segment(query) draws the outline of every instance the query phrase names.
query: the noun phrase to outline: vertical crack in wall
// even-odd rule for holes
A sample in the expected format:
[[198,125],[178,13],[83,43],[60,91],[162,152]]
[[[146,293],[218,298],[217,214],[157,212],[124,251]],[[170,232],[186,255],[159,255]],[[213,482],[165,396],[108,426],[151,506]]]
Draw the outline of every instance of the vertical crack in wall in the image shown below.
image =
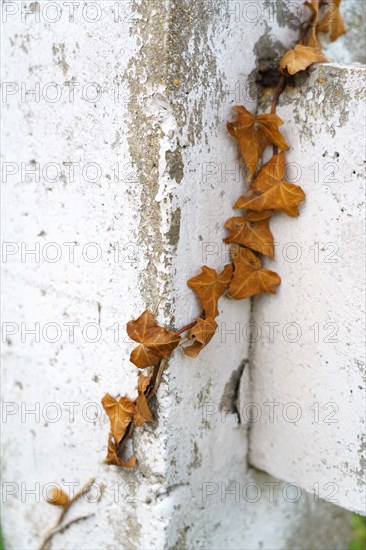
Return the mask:
[[244,359],[240,364],[238,368],[232,372],[229,382],[225,386],[223,394],[221,400],[220,404],[220,408],[224,410],[229,413],[236,415],[238,424],[241,424],[240,404],[239,401],[240,385],[242,377],[244,370],[248,363],[248,359]]
[[[250,334],[250,339],[248,353],[247,367],[249,384],[248,393],[249,398],[250,402],[252,401],[251,397],[253,393],[253,379],[252,372],[253,374],[254,352],[254,343],[252,337],[252,331]],[[253,423],[252,420],[252,412],[250,409],[247,431],[247,467],[250,468],[251,466],[250,458],[251,454],[251,432]],[[251,296],[250,301],[250,314],[249,323],[251,327],[255,322],[255,298]]]

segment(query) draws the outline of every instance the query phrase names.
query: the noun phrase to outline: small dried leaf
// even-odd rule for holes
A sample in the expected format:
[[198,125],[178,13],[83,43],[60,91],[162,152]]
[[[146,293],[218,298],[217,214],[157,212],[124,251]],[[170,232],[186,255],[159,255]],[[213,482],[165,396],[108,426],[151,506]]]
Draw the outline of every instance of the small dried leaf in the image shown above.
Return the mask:
[[217,324],[214,319],[209,317],[205,319],[199,318],[196,319],[197,323],[188,333],[188,338],[195,341],[188,346],[183,348],[184,353],[191,357],[196,357],[200,352],[211,340],[215,333],[217,329]]
[[283,180],[285,175],[285,157],[283,152],[274,155],[267,163],[262,166],[257,175],[250,188],[251,190],[256,192],[263,193],[273,186],[277,182]]
[[262,269],[260,260],[250,249],[236,247],[231,250],[232,257],[234,262],[234,273],[232,281],[230,285],[228,293],[231,298],[238,299],[245,299],[257,294],[266,292],[275,293],[276,287],[281,281],[280,277],[276,273],[266,269]]
[[274,145],[283,151],[287,151],[289,148],[284,138],[278,129],[279,126],[283,124],[282,119],[278,115],[274,114],[261,114],[256,117],[256,122],[259,126],[264,134],[269,144]]
[[174,349],[177,347],[180,341],[180,336],[158,325],[155,320],[150,311],[146,310],[137,320],[131,321],[127,324],[127,334],[134,340],[142,344],[135,348],[130,355],[130,361],[139,368],[146,368],[150,366],[157,366],[161,359],[169,357]]
[[136,400],[136,411],[134,417],[134,421],[135,425],[140,426],[146,422],[152,422],[153,420],[152,414],[150,410],[146,396],[146,392],[150,384],[151,376],[145,376],[141,374],[138,379],[138,390],[139,394]]
[[108,447],[108,451],[107,456],[105,461],[107,464],[121,466],[127,468],[135,468],[137,460],[136,456],[131,456],[127,462],[126,462],[121,458],[117,456],[117,450],[115,442],[113,440],[111,432],[109,435]]
[[67,508],[71,503],[71,502],[68,496],[65,492],[58,488],[53,488],[50,494],[47,499],[47,502],[53,505],[62,506],[60,507]]
[[234,205],[234,208],[243,209],[248,209],[260,212],[271,210],[277,210],[285,212],[288,215],[292,217],[297,217],[299,213],[298,205],[305,199],[305,194],[299,186],[284,181],[276,183],[265,192],[261,194],[251,190],[244,196],[240,197]]
[[273,236],[269,228],[269,218],[259,221],[251,221],[246,215],[242,217],[235,217],[228,219],[224,227],[230,231],[230,235],[223,240],[227,243],[233,243],[240,244],[269,257],[273,258],[274,252],[274,241]]
[[137,411],[135,415],[134,420],[135,425],[140,426],[147,422],[152,422],[153,420],[152,414],[149,408],[147,400],[144,395],[137,396],[136,403]]
[[301,45],[299,44],[295,46],[295,48],[290,50],[285,54],[280,63],[280,69],[283,74],[287,72],[291,75],[293,75],[300,71],[304,70],[314,63],[323,62],[328,61],[324,54],[323,54],[319,48]]
[[226,125],[230,134],[237,139],[244,161],[248,168],[249,172],[249,178],[252,178],[257,168],[258,162],[267,146],[272,144],[283,150],[289,150],[284,138],[277,128],[284,123],[276,114],[266,114],[255,116],[248,111],[244,106],[237,106],[232,109],[236,115],[236,119]]
[[323,33],[329,34],[330,41],[334,41],[338,38],[343,35],[347,32],[347,28],[344,21],[339,9],[340,3],[341,0],[332,0],[328,6],[328,11],[322,19],[317,26],[317,31]]
[[295,217],[299,215],[298,205],[306,197],[300,186],[298,186],[282,180],[285,175],[285,160],[283,152],[273,155],[269,162],[263,165],[246,195],[238,199],[233,208],[245,208],[249,210],[246,214],[247,221],[259,222],[269,218],[275,210],[283,211],[290,216]]
[[222,273],[218,274],[215,269],[204,266],[203,265],[201,274],[194,277],[187,281],[188,286],[195,291],[205,312],[206,317],[214,318],[219,314],[217,306],[220,296],[224,293],[230,282],[232,275],[232,265],[226,265]]
[[152,377],[150,376],[152,375],[146,376],[145,376],[142,374],[140,374],[138,378],[138,393],[141,394],[145,394],[148,388]]
[[102,400],[102,404],[109,418],[113,437],[117,445],[118,445],[123,438],[129,426],[133,419],[136,409],[134,402],[127,397],[121,397],[118,401],[106,393]]

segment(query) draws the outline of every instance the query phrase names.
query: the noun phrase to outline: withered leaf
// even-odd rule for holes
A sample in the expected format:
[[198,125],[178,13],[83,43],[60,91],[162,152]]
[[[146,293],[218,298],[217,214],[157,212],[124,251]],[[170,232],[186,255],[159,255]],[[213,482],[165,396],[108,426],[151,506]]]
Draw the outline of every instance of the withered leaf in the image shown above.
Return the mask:
[[283,74],[287,72],[291,75],[293,75],[300,71],[304,70],[314,63],[329,61],[327,59],[320,49],[316,47],[306,46],[298,44],[295,48],[288,51],[283,57],[280,63],[280,69]]
[[150,410],[146,396],[146,392],[148,389],[151,380],[151,376],[145,376],[140,373],[138,380],[138,392],[139,394],[136,400],[136,411],[134,417],[134,421],[135,425],[139,426],[147,422],[152,422],[153,420],[152,414]]
[[272,144],[284,151],[288,150],[287,143],[278,128],[284,122],[275,114],[265,114],[256,116],[251,113],[243,106],[237,106],[232,109],[236,115],[236,119],[226,125],[230,134],[237,139],[244,161],[248,168],[249,172],[249,178],[251,179],[256,171],[258,162],[267,146]]
[[58,488],[53,488],[50,494],[47,499],[47,502],[53,505],[62,506],[60,507],[67,508],[71,503],[71,502],[68,496],[65,492]]
[[282,152],[273,156],[259,171],[248,192],[245,196],[239,198],[233,208],[246,208],[250,210],[246,215],[247,219],[251,221],[261,221],[270,217],[274,210],[279,210],[283,211],[290,216],[295,217],[299,215],[298,205],[306,197],[300,186],[298,186],[282,180],[285,174],[285,159]]
[[152,376],[151,375],[147,376],[140,374],[138,378],[138,391],[139,395],[143,394],[145,395],[151,381]]
[[327,12],[322,20],[318,23],[317,27],[317,31],[323,33],[329,34],[330,41],[334,41],[338,38],[346,33],[347,29],[339,8],[341,0],[331,0],[327,8]]
[[209,317],[205,319],[199,318],[196,319],[197,322],[195,326],[189,331],[188,336],[189,340],[194,340],[190,345],[183,348],[185,354],[191,357],[196,357],[200,352],[211,340],[215,333],[217,329],[217,324],[213,318]]
[[230,218],[225,224],[225,228],[230,231],[230,235],[223,240],[227,243],[233,243],[240,244],[269,257],[273,258],[274,252],[274,241],[273,236],[269,228],[269,218],[258,221],[249,220],[246,214],[245,216],[235,217]]
[[202,266],[202,273],[188,280],[187,283],[190,288],[194,290],[198,297],[205,312],[206,317],[214,318],[219,314],[217,306],[220,296],[224,293],[230,282],[232,275],[232,265],[226,265],[220,275],[215,270],[206,266]]
[[108,416],[110,421],[112,435],[117,445],[118,445],[123,438],[129,426],[133,419],[136,410],[134,402],[129,397],[121,397],[118,401],[106,393],[102,400],[102,405]]
[[130,361],[139,368],[146,368],[150,366],[157,366],[161,359],[169,357],[174,349],[177,347],[180,341],[180,336],[158,325],[150,311],[146,310],[138,319],[127,323],[127,333],[132,339],[142,344],[133,350],[130,356]]
[[125,461],[117,455],[117,450],[115,442],[113,440],[111,432],[109,435],[107,456],[105,461],[107,464],[121,466],[127,468],[135,468],[137,460],[136,456],[131,456],[127,462]]
[[251,190],[256,192],[263,193],[273,186],[273,184],[284,179],[286,166],[285,165],[285,157],[283,152],[273,155],[269,161],[262,166],[257,175],[250,188]]
[[260,212],[272,209],[282,211],[292,217],[297,217],[299,214],[298,204],[305,199],[305,195],[301,187],[287,182],[280,182],[264,193],[260,194],[250,191],[244,196],[239,198],[233,207],[242,209],[245,208]]
[[257,294],[267,292],[276,293],[276,286],[280,284],[281,280],[277,273],[262,268],[260,259],[250,249],[238,247],[233,247],[231,252],[234,263],[234,274],[227,294],[232,298],[237,299],[245,299]]

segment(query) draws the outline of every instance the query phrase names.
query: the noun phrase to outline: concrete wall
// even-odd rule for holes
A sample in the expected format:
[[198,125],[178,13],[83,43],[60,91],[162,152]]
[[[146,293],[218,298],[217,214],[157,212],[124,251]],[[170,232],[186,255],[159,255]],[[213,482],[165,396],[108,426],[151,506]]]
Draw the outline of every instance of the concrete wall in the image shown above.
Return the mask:
[[[252,346],[251,377],[252,399],[262,407],[253,411],[251,435],[251,461],[257,466],[283,479],[297,481],[310,490],[317,491],[323,497],[360,513],[365,513],[365,367],[364,344],[365,321],[364,266],[364,218],[365,142],[363,129],[359,123],[365,112],[365,68],[358,65],[324,64],[313,69],[310,78],[285,94],[278,110],[285,123],[284,133],[291,144],[287,177],[302,186],[307,195],[299,220],[273,218],[273,230],[277,241],[276,258],[271,267],[282,275],[282,285],[276,296],[254,299],[254,316],[257,331]],[[267,414],[258,415],[264,409]]]
[[224,130],[232,104],[243,103],[255,110],[257,94],[254,73],[257,62],[280,54],[297,38],[297,3],[222,3],[156,0],[147,2],[25,2],[26,12],[15,2],[3,2],[3,44],[6,55],[3,78],[3,140],[4,292],[9,298],[3,312],[4,363],[3,378],[3,525],[7,548],[36,548],[58,513],[43,499],[47,484],[57,483],[66,491],[72,482],[79,488],[92,477],[97,480],[90,503],[81,499],[69,515],[96,514],[54,538],[54,547],[77,548],[344,548],[348,537],[348,512],[305,493],[300,482],[289,486],[250,466],[248,459],[250,422],[223,411],[251,402],[249,375],[249,337],[230,344],[237,323],[245,327],[251,320],[250,303],[222,302],[221,327],[211,346],[194,362],[177,352],[166,373],[155,406],[157,425],[137,431],[133,443],[140,462],[137,471],[126,471],[104,465],[108,424],[99,404],[103,393],[135,395],[136,368],[127,361],[132,347],[124,331],[125,323],[148,307],[159,308],[159,321],[179,327],[198,313],[198,305],[184,282],[205,263],[217,268],[227,260],[221,246],[224,222],[231,214],[231,203],[242,192],[242,178],[237,149]]

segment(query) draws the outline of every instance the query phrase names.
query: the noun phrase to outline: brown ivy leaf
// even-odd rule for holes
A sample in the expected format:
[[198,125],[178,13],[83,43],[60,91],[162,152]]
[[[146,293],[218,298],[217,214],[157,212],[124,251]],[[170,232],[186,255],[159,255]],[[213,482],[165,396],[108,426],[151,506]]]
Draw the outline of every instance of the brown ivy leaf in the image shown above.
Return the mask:
[[225,224],[225,228],[231,232],[229,236],[223,240],[227,243],[233,243],[240,244],[269,257],[273,258],[274,252],[274,241],[273,236],[269,228],[269,218],[257,221],[250,220],[246,214],[244,217],[231,217]]
[[[274,183],[283,180],[285,173],[285,157],[283,151],[272,156],[268,162],[262,166],[250,187],[250,191],[260,195],[273,186]],[[246,220],[254,222],[258,222],[269,219],[273,214],[275,210],[266,210],[260,211],[248,210],[246,213]]]
[[[292,217],[297,217],[299,213],[298,205],[306,198],[302,188],[294,184],[276,179],[281,173],[280,168],[272,180],[261,175],[262,170],[265,170],[266,164],[261,170],[256,178],[247,194],[239,198],[233,208],[244,209],[248,209],[253,211],[265,213],[265,220],[268,216],[268,210],[277,210],[282,211]],[[254,216],[250,215],[252,221]]]
[[64,508],[68,508],[71,503],[71,502],[68,496],[65,492],[58,488],[53,488],[50,494],[47,499],[47,502],[53,505],[55,505],[60,506]]
[[202,273],[188,280],[187,283],[190,288],[194,290],[198,297],[205,312],[206,318],[214,318],[219,314],[217,306],[220,296],[224,293],[230,282],[232,275],[232,266],[227,264],[221,274],[218,274],[215,269],[210,268],[206,266],[202,266]]
[[107,456],[105,462],[110,465],[114,465],[121,466],[127,468],[135,468],[137,460],[136,456],[131,456],[127,462],[125,461],[117,455],[117,450],[115,442],[113,440],[111,432],[109,435]]
[[117,446],[121,442],[129,426],[133,419],[136,410],[134,402],[129,397],[121,397],[118,401],[106,393],[102,400],[102,405],[108,416],[110,421],[112,435]]
[[145,376],[141,374],[138,379],[138,392],[139,394],[136,400],[136,411],[134,417],[134,421],[135,425],[140,426],[146,422],[152,422],[153,420],[152,414],[150,410],[146,396],[147,391],[151,380],[151,376]]
[[277,273],[262,268],[260,259],[250,250],[246,248],[234,247],[231,252],[234,263],[234,273],[232,281],[229,288],[228,294],[231,298],[238,299],[245,299],[257,294],[267,292],[276,293],[276,286],[280,284],[281,280]]
[[284,179],[285,173],[285,157],[283,152],[281,152],[272,156],[270,160],[265,164],[261,168],[258,173],[250,188],[251,190],[256,192],[263,193],[273,186],[273,184]]
[[149,385],[151,381],[152,376],[151,375],[147,376],[145,376],[142,374],[140,374],[138,378],[138,391],[139,395],[142,394],[144,394],[145,395],[148,389]]
[[161,359],[169,357],[174,349],[177,347],[180,341],[180,336],[158,325],[155,320],[150,311],[146,310],[138,319],[127,323],[127,332],[130,338],[142,344],[133,350],[130,356],[130,361],[139,368],[146,368],[150,366],[157,366]]
[[297,217],[299,214],[298,204],[305,199],[305,195],[301,187],[287,182],[278,182],[275,186],[264,193],[260,194],[250,191],[244,196],[239,198],[233,207],[240,209],[248,209],[260,212],[270,209],[282,211],[292,217]]
[[278,127],[284,123],[276,114],[265,114],[256,116],[251,113],[243,106],[237,106],[232,109],[236,115],[236,119],[228,123],[227,126],[229,133],[238,140],[239,145],[244,161],[248,168],[249,172],[249,178],[252,178],[256,170],[258,162],[267,146],[272,144],[287,152],[288,146]]
[[312,63],[324,62],[328,61],[324,54],[323,54],[319,48],[301,45],[299,43],[295,48],[288,51],[283,57],[280,63],[280,71],[285,74],[288,73],[292,75],[309,67]]
[[339,8],[341,0],[332,0],[328,6],[328,11],[320,22],[317,26],[317,31],[323,33],[329,34],[329,39],[333,42],[339,37],[343,35],[347,32],[347,28],[345,24],[344,20],[340,12]]
[[188,346],[183,348],[185,354],[191,357],[196,357],[205,346],[210,342],[216,331],[218,326],[213,318],[209,317],[205,319],[199,318],[196,319],[197,323],[188,333],[188,338],[195,341]]

